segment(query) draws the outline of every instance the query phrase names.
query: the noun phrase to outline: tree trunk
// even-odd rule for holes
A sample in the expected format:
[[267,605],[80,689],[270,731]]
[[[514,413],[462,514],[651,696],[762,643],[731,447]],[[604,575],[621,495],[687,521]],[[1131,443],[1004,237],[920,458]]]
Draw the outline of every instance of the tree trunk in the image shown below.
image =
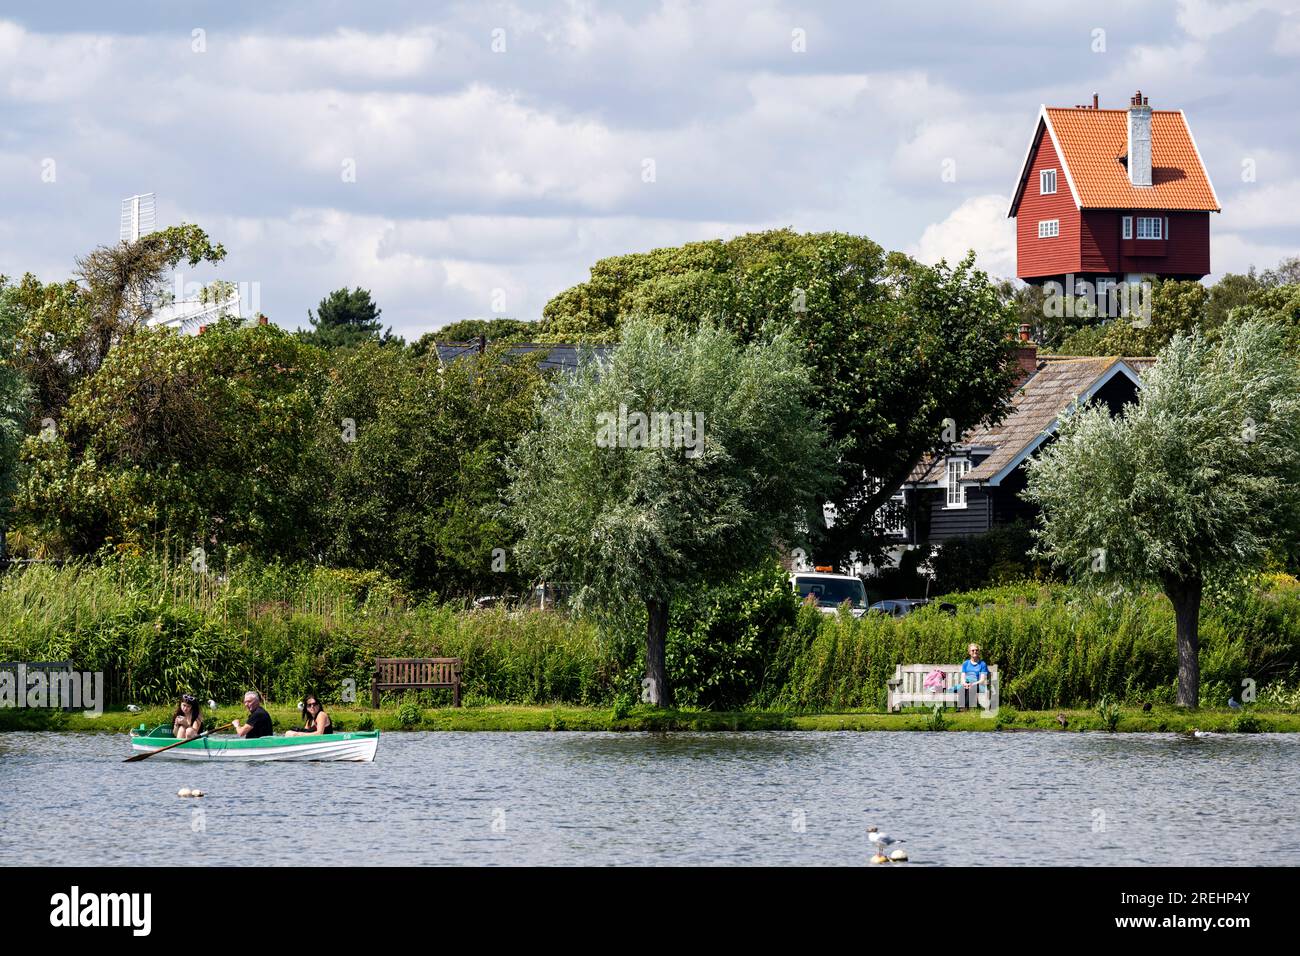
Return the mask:
[[643,685],[643,700],[655,706],[666,707],[670,706],[671,699],[666,672],[666,638],[669,620],[669,606],[665,600],[649,600],[647,604],[648,620],[646,650],[646,681]]
[[1173,605],[1175,613],[1178,657],[1177,705],[1187,707],[1197,707],[1199,703],[1199,614],[1204,583],[1197,577],[1191,579],[1167,580],[1165,590]]

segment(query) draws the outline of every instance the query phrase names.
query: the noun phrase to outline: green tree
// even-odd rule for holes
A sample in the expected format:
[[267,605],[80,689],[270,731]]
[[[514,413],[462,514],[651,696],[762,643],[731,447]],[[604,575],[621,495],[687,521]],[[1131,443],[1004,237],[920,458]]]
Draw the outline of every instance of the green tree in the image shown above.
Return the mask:
[[22,317],[22,310],[14,305],[13,297],[14,290],[4,276],[0,276],[0,558],[5,556],[5,537],[19,472],[19,452],[28,419],[31,388],[14,361],[17,335]]
[[530,423],[540,378],[537,357],[509,358],[498,347],[442,365],[435,354],[421,360],[408,350],[385,348],[371,341],[337,363],[322,406],[321,453],[330,477],[326,508],[325,557],[333,564],[381,570],[415,588],[449,594],[499,593],[523,581],[511,550],[516,534],[496,509],[506,480],[505,463],[509,447]]
[[148,234],[135,242],[101,247],[79,260],[75,278],[66,282],[45,284],[28,274],[11,290],[9,305],[20,314],[14,361],[34,388],[33,414],[38,418],[58,418],[78,383],[97,372],[115,345],[144,328],[165,296],[165,279],[182,261],[191,266],[222,261],[227,253],[199,227],[188,223]]
[[639,314],[670,328],[690,328],[708,318],[748,341],[761,341],[775,329],[788,329],[810,369],[814,406],[821,409],[840,453],[839,480],[829,496],[837,511],[833,528],[820,530],[819,552],[839,560],[855,549],[866,554],[880,544],[871,521],[921,458],[980,422],[994,422],[1004,413],[1014,376],[1014,333],[1018,309],[968,258],[956,266],[925,267],[898,254],[888,255],[870,239],[837,233],[805,234],[777,230],[600,260],[592,267],[590,280],[556,295],[543,311],[547,339],[590,342],[613,340],[626,317]]
[[517,446],[507,498],[509,513],[522,532],[518,548],[521,560],[547,580],[577,583],[579,601],[614,610],[634,601],[646,607],[646,666],[650,702],[664,707],[672,701],[664,657],[670,605],[675,595],[755,565],[780,540],[793,541],[827,489],[832,461],[825,432],[811,403],[812,387],[794,338],[786,333],[748,345],[708,322],[691,332],[670,333],[653,320],[635,319],[624,323],[620,343],[607,363],[582,365],[574,374],[558,377],[538,410],[536,426]]
[[219,323],[202,336],[184,336],[169,330],[146,330],[126,337],[110,352],[101,368],[78,384],[56,426],[27,437],[22,451],[27,467],[19,497],[22,517],[71,554],[91,554],[107,543],[143,549],[164,541],[186,552],[201,545],[212,556],[233,546],[268,556],[306,557],[311,542],[318,499],[320,467],[311,460],[317,406],[323,385],[318,352],[271,325],[240,329]]
[[1090,320],[1064,339],[1059,346],[1060,354],[1106,356],[1113,355],[1154,356],[1178,334],[1215,331],[1206,322],[1211,295],[1210,290],[1199,282],[1180,280],[1157,280],[1151,284],[1149,321],[1145,316]]
[[433,332],[425,333],[411,347],[417,356],[427,354],[436,342],[473,342],[481,336],[489,343],[536,342],[541,329],[540,323],[506,318],[489,319],[472,319],[451,323]]
[[354,347],[371,340],[387,344],[394,343],[401,344],[401,339],[391,335],[391,327],[385,331],[379,316],[383,313],[372,300],[370,291],[358,287],[350,291],[346,288],[337,289],[321,300],[315,313],[308,309],[308,316],[312,329],[300,331],[299,336],[305,341],[324,348]]
[[1179,665],[1177,703],[1196,707],[1199,695],[1198,622],[1205,582],[1214,575],[1235,576],[1263,563],[1274,549],[1287,546],[1300,530],[1300,368],[1285,347],[1285,330],[1275,322],[1253,321],[1229,329],[1217,344],[1200,335],[1175,335],[1146,376],[1138,401],[1113,418],[1104,407],[1087,406],[1065,418],[1057,438],[1029,468],[1028,498],[1041,506],[1040,550],[1054,562],[1084,576],[1093,573],[1132,585],[1156,583],[1170,599],[1175,611]]

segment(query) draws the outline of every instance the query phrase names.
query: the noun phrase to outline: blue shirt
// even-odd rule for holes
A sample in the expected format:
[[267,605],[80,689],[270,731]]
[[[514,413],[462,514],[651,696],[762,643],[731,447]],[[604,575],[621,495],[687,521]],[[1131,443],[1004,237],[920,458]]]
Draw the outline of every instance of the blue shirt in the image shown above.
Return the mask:
[[974,663],[969,658],[962,663],[963,683],[975,683],[979,681],[981,677],[988,674],[988,667],[985,661],[981,659],[978,663]]

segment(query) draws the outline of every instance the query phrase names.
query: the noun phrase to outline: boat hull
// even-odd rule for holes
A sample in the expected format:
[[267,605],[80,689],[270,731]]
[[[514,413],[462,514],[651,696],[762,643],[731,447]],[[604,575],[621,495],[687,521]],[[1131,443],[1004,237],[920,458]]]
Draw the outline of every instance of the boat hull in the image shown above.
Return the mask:
[[[231,761],[336,761],[371,762],[375,757],[379,735],[378,731],[340,733],[307,737],[267,737],[250,740],[233,736],[216,736],[197,739],[159,754],[158,759],[198,761],[214,760]],[[132,750],[137,753],[152,752],[176,742],[173,737],[132,737]]]

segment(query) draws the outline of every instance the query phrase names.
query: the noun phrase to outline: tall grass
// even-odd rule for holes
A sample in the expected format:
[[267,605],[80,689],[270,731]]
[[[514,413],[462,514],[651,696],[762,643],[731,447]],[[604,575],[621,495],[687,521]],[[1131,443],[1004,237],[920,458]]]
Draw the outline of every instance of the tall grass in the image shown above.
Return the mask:
[[[455,656],[463,659],[467,703],[563,703],[607,706],[640,681],[640,635],[604,635],[594,622],[553,612],[474,611],[410,595],[380,573],[255,564],[204,574],[162,559],[127,559],[58,567],[36,566],[0,575],[0,660],[72,660],[78,669],[106,672],[111,703],[159,704],[185,691],[229,703],[251,686],[276,701],[294,701],[310,690],[338,702],[350,685],[365,700],[375,656]],[[1148,593],[1110,601],[1061,587],[1015,586],[959,596],[957,616],[926,609],[903,619],[827,617],[766,586],[757,597],[719,589],[722,599],[681,604],[669,637],[670,676],[682,700],[706,706],[771,707],[802,711],[884,708],[886,684],[898,663],[960,662],[972,641],[1001,669],[1002,702],[1023,709],[1090,706],[1106,695],[1121,701],[1171,702],[1176,669],[1173,611],[1164,597]],[[1271,705],[1300,707],[1295,686],[1300,667],[1300,587],[1256,593],[1204,612],[1201,623],[1202,702],[1223,705],[1250,677]],[[730,646],[737,633],[748,641],[738,650]]]

